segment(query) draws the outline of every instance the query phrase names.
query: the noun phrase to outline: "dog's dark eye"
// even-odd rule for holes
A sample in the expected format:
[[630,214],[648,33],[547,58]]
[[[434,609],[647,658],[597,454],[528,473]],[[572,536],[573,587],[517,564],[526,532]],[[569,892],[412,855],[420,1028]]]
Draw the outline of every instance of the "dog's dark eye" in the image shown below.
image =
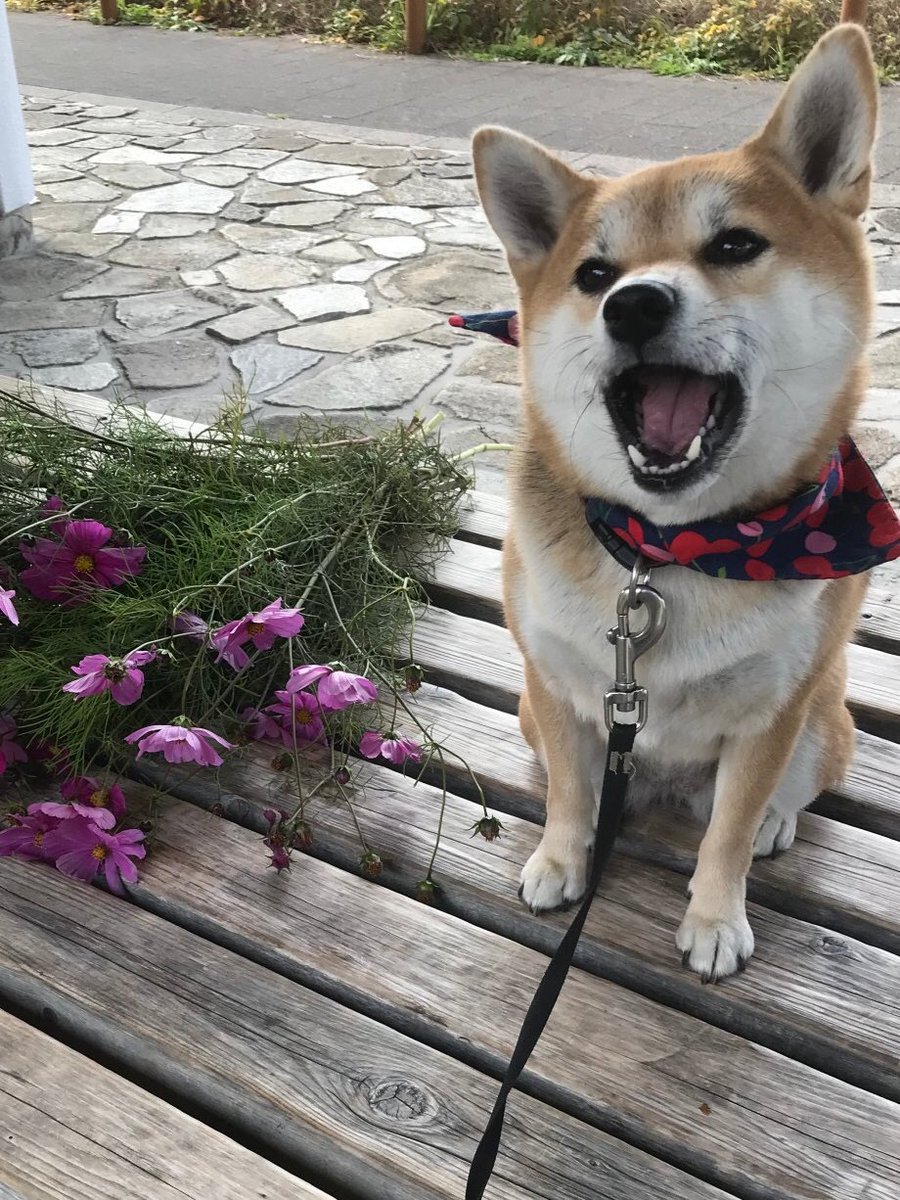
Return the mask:
[[580,264],[575,273],[574,281],[579,289],[586,294],[597,294],[604,291],[610,287],[617,277],[618,272],[610,263],[598,258],[590,258]]
[[768,248],[769,244],[765,238],[751,230],[742,228],[736,228],[724,231],[716,236],[704,247],[703,256],[706,262],[715,265],[742,265],[755,259]]

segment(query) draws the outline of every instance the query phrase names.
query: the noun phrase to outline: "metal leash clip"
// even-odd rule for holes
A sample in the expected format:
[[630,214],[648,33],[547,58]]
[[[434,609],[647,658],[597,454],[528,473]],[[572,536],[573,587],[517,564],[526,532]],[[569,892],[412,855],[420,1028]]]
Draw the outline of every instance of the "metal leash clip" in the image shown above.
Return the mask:
[[[616,651],[616,676],[614,686],[604,694],[604,715],[607,728],[611,731],[619,714],[627,714],[625,723],[635,723],[639,732],[646,724],[648,708],[648,695],[645,688],[637,684],[634,672],[634,662],[660,639],[666,627],[666,602],[657,590],[649,585],[650,566],[646,560],[640,555],[633,566],[630,583],[620,592],[617,603],[617,626],[609,630],[607,636]],[[629,618],[639,608],[646,609],[647,621],[641,629],[632,631]]]

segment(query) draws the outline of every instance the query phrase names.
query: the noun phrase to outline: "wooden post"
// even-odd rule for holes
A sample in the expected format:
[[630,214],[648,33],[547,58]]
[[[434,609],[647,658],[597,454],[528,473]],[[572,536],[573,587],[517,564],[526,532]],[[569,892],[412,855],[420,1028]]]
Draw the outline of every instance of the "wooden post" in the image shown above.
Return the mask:
[[417,55],[425,53],[427,41],[427,0],[405,0],[406,34],[406,47],[407,53]]
[[105,23],[117,23],[118,19],[118,5],[117,0],[100,0],[100,9],[102,18]]

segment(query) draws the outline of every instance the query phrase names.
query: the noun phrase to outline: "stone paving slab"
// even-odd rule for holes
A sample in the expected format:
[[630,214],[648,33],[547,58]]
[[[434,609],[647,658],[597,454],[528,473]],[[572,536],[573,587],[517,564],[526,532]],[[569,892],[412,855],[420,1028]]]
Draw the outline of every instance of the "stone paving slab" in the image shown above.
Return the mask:
[[[355,420],[386,414],[407,418],[426,406],[444,412],[446,440],[455,448],[512,439],[518,408],[515,352],[446,327],[449,312],[510,306],[514,294],[500,249],[476,202],[466,142],[147,103],[26,88],[23,101],[37,176],[36,254],[0,264],[0,370],[58,387],[124,398],[153,410],[200,421],[213,419],[225,396],[244,391],[253,419],[280,431],[299,415],[324,410]],[[879,283],[878,334],[872,353],[874,392],[861,433],[890,487],[900,489],[900,405],[900,339],[900,187],[876,185],[869,225]],[[639,165],[639,160],[571,155],[580,168],[618,175]]]

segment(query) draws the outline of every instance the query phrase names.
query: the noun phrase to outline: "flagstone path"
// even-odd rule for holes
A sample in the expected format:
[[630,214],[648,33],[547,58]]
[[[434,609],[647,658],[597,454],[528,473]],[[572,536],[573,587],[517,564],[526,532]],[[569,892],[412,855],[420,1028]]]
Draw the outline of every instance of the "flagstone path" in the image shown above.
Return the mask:
[[[515,352],[450,329],[445,322],[451,312],[511,306],[514,293],[497,243],[477,206],[465,142],[247,116],[27,88],[23,99],[40,202],[35,206],[36,253],[0,266],[0,372],[127,401],[201,422],[215,417],[227,395],[245,394],[253,418],[274,432],[291,426],[298,416],[325,412],[355,420],[382,415],[410,417],[420,409],[444,412],[446,439],[456,448],[512,437],[518,401]],[[875,389],[900,386],[900,187],[877,184],[869,223],[879,282],[878,338],[872,353]],[[900,492],[900,394],[875,390],[869,403],[862,441],[889,487]],[[637,160],[570,155],[584,169],[620,174]]]

